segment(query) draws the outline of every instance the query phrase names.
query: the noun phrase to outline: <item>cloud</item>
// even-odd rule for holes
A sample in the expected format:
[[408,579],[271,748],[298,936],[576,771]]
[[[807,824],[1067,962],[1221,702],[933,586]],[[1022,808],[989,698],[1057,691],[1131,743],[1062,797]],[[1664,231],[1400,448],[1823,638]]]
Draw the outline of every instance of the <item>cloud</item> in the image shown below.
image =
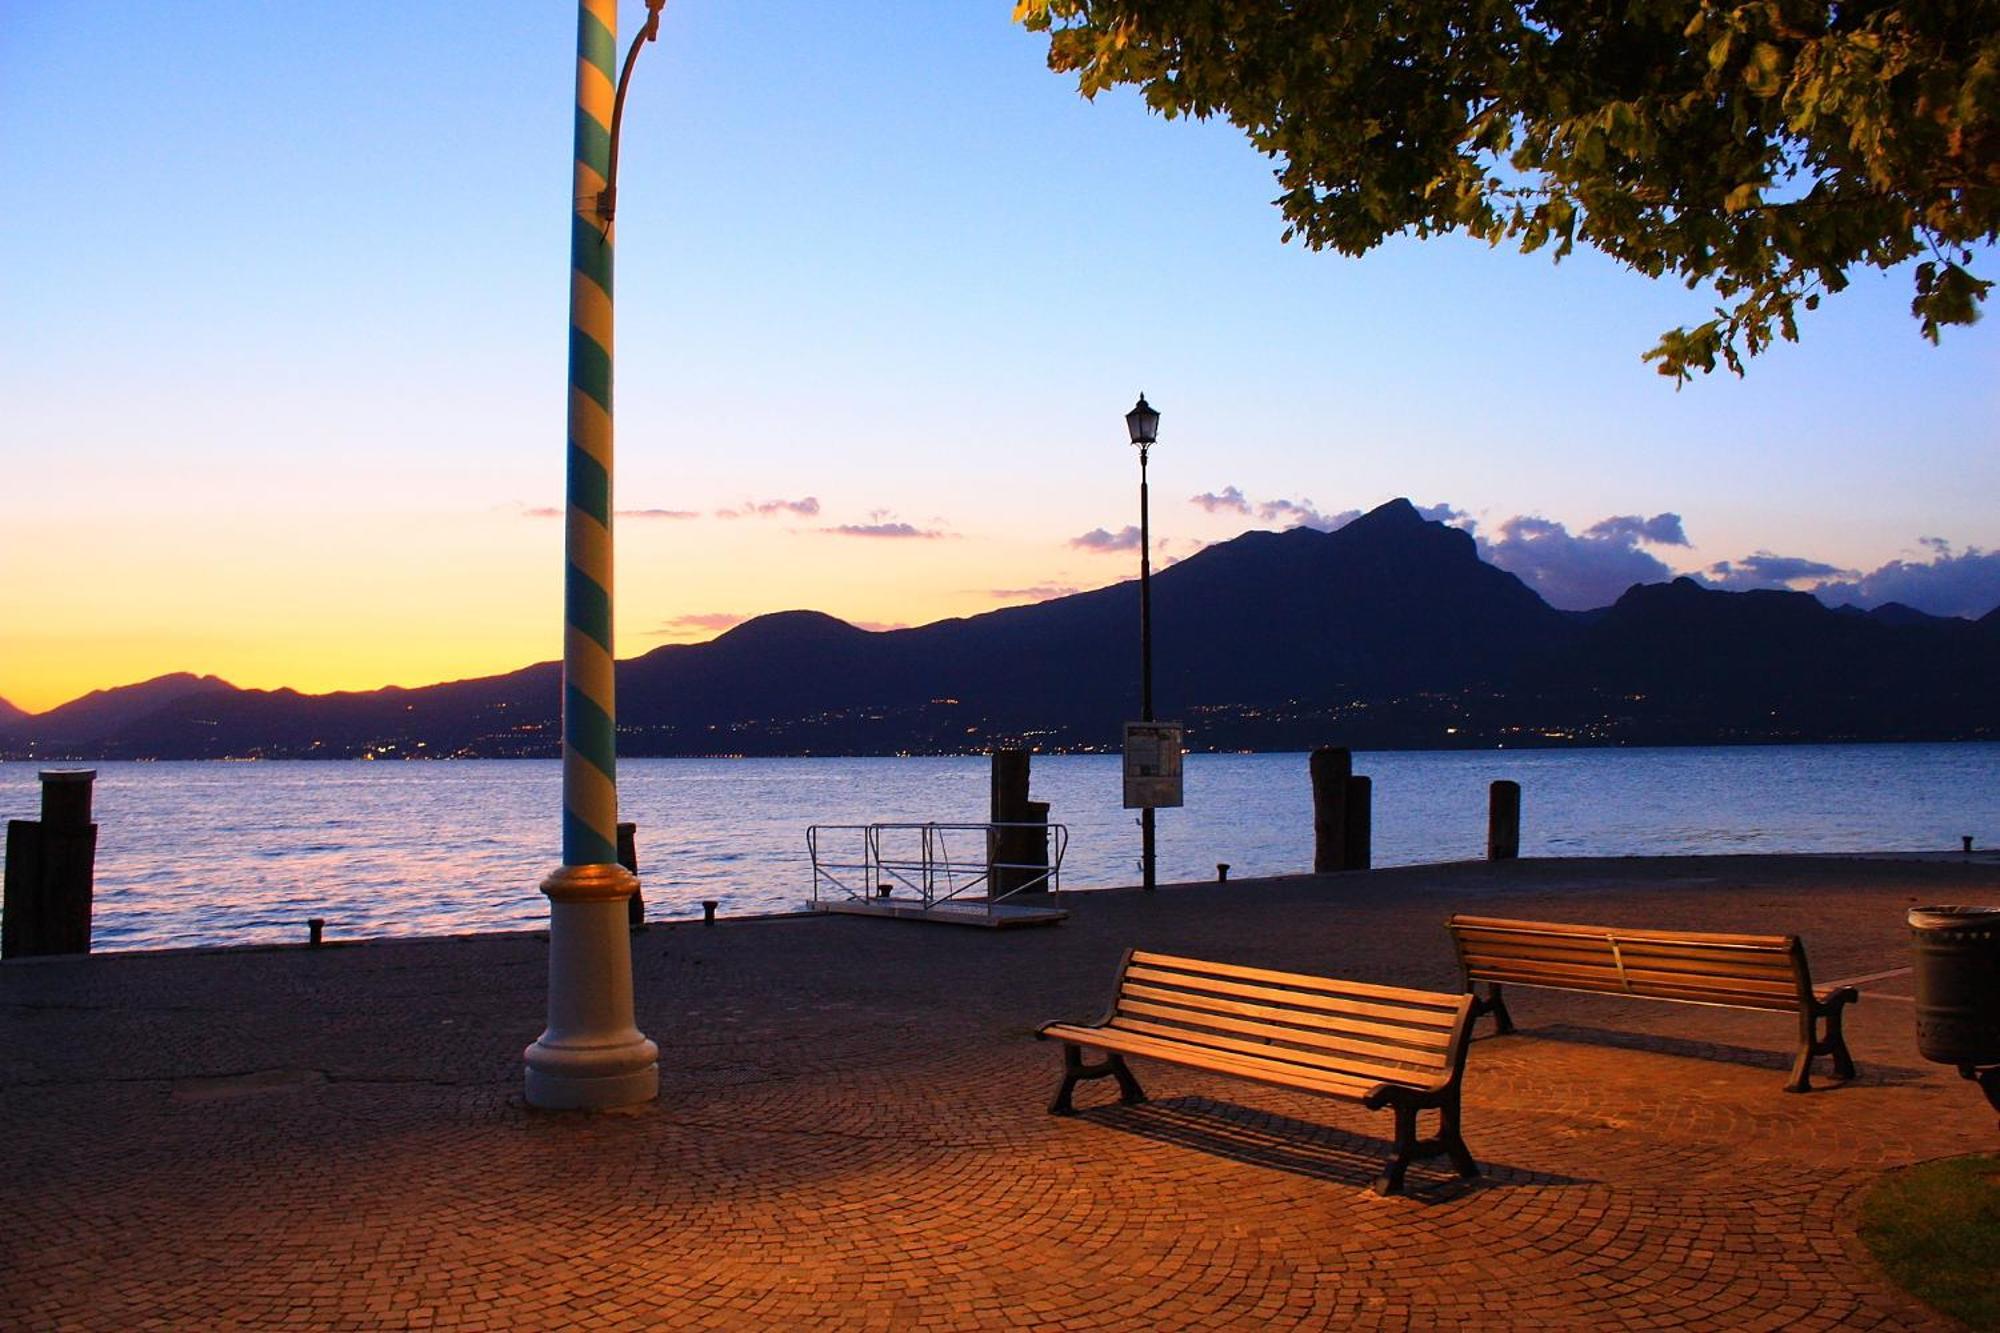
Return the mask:
[[1934,615],[1979,617],[2000,606],[2000,552],[1973,547],[1954,554],[1950,543],[1934,538],[1923,538],[1921,543],[1934,553],[1929,563],[1896,559],[1857,577],[1823,582],[1812,590],[1821,600],[1832,605],[1850,603],[1868,608],[1894,601]]
[[[685,520],[701,517],[698,511],[657,508],[638,508],[615,510],[615,517],[639,520]],[[538,507],[522,507],[520,512],[523,517],[534,519],[554,519],[564,517],[565,510],[557,507],[542,506]]]
[[764,501],[746,501],[736,507],[715,510],[716,517],[727,519],[746,517],[764,517],[785,514],[801,517],[817,517],[821,511],[820,501],[816,497],[809,496],[796,500],[777,499]]
[[651,636],[665,636],[685,633],[692,630],[718,632],[730,629],[750,618],[745,614],[729,612],[687,613],[668,619],[647,634]]
[[1835,576],[1851,576],[1856,572],[1807,558],[1779,555],[1765,549],[1737,560],[1716,562],[1701,574],[1700,579],[1711,586],[1732,591],[1759,589],[1788,588],[1793,584],[1808,579],[1822,580]]
[[1024,600],[1041,601],[1071,595],[1079,591],[1078,587],[1066,585],[1043,584],[1020,588],[997,588],[985,590],[994,600]]
[[1115,534],[1101,527],[1071,539],[1068,545],[1074,548],[1100,553],[1137,550],[1140,544],[1140,530],[1135,526],[1127,526]]
[[895,521],[878,521],[862,524],[841,524],[823,530],[838,535],[859,537],[908,539],[937,539],[946,536],[944,532],[933,529],[921,529],[907,522]]
[[1664,512],[1647,519],[1637,515],[1617,516],[1603,519],[1586,530],[1585,537],[1643,542],[1656,545],[1689,546],[1679,514]]
[[1675,575],[1663,561],[1640,548],[1640,544],[1686,545],[1678,516],[1664,513],[1648,521],[1634,516],[1606,518],[1579,535],[1571,534],[1563,523],[1531,515],[1515,516],[1500,524],[1497,541],[1476,536],[1481,556],[1490,563],[1517,575],[1552,605],[1575,611],[1608,605],[1633,584],[1668,581]]
[[1239,487],[1230,484],[1219,491],[1206,492],[1190,497],[1190,503],[1210,514],[1236,514],[1253,517],[1265,523],[1277,523],[1289,527],[1305,527],[1329,533],[1360,517],[1360,510],[1347,510],[1332,514],[1321,513],[1309,499],[1278,499],[1259,501],[1252,499]]
[[1286,523],[1289,527],[1304,527],[1323,532],[1331,532],[1345,526],[1361,516],[1361,510],[1351,509],[1328,515],[1318,511],[1310,499],[1295,500],[1279,499],[1258,504],[1255,511],[1258,518],[1268,522],[1277,521]]
[[1196,495],[1190,498],[1190,502],[1208,513],[1227,512],[1248,515],[1253,507],[1239,487],[1226,486],[1221,492],[1209,492]]
[[1415,506],[1417,514],[1425,520],[1460,527],[1469,532],[1476,530],[1477,523],[1468,512],[1457,508],[1447,503],[1441,502],[1430,506]]

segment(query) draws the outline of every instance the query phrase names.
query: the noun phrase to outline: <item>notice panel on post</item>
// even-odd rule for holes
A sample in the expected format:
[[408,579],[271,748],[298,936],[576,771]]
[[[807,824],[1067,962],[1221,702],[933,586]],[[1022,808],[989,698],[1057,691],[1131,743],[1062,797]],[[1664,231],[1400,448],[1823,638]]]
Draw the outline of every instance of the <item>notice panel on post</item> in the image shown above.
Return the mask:
[[1182,725],[1177,722],[1128,722],[1124,728],[1124,808],[1179,807],[1183,805]]

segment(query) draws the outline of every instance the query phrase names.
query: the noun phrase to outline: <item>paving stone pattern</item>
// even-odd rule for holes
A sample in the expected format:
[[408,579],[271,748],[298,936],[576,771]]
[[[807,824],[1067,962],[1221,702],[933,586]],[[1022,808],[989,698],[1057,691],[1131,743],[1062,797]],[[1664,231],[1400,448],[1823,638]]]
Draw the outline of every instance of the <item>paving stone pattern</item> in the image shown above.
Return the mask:
[[540,1114],[523,1106],[520,1050],[541,1028],[546,944],[534,935],[9,963],[0,972],[0,1324],[9,1328],[1108,1327],[1539,1325],[1797,1329],[1946,1326],[1886,1283],[1854,1236],[1857,1195],[1885,1168],[1994,1147],[2000,1133],[1976,1089],[1917,1056],[1906,977],[1868,987],[1848,1024],[1861,1079],[1800,1097],[1782,1092],[1795,1027],[1788,1017],[1524,990],[1510,998],[1521,1033],[1474,1043],[1465,1086],[1465,1135],[1487,1174],[1470,1186],[1419,1164],[1404,1198],[1372,1195],[1392,1117],[1347,1104],[1137,1061],[1151,1104],[1118,1107],[1109,1080],[1080,1088],[1077,1118],[1046,1115],[1060,1052],[1030,1036],[1044,1018],[1095,1018],[1126,946],[1450,990],[1457,980],[1442,920],[1453,909],[1695,929],[1803,932],[1818,979],[1863,975],[1908,963],[1903,908],[1919,901],[2000,901],[2000,866],[1796,857],[1514,862],[1070,896],[1074,916],[1059,927],[1001,933],[849,917],[658,925],[633,938],[642,1028],[662,1046],[662,1099],[625,1115]]

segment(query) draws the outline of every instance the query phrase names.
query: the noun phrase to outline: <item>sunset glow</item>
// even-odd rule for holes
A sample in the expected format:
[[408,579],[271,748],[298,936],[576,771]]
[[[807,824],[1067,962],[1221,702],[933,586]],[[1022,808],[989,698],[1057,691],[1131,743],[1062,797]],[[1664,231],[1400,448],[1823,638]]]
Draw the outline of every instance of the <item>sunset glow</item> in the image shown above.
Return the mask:
[[[1858,583],[1891,562],[1928,566],[2000,546],[2000,337],[1990,322],[1925,346],[1909,318],[1904,278],[1863,279],[1813,317],[1803,342],[1677,392],[1638,359],[1662,329],[1703,312],[1705,300],[1580,254],[1561,265],[1453,242],[1396,243],[1359,262],[1282,246],[1269,169],[1228,126],[1160,122],[1123,93],[1082,104],[1000,3],[853,16],[777,1],[669,10],[650,85],[631,108],[620,198],[617,629],[620,656],[704,638],[757,613],[809,606],[870,627],[917,624],[1133,577],[1134,474],[1120,416],[1142,388],[1164,414],[1152,467],[1157,558],[1165,562],[1248,528],[1326,521],[1400,495],[1456,511],[1545,595],[1616,593],[1621,570]],[[431,682],[516,669],[560,652],[562,461],[569,16],[562,6],[506,5],[471,32],[454,12],[215,4],[169,15],[90,3],[12,8],[0,22],[0,159],[17,199],[64,200],[60,227],[42,209],[0,209],[0,457],[0,697],[29,710],[175,670],[312,692]],[[1614,524],[1676,515],[1685,542]],[[74,40],[114,23],[127,37],[107,47]],[[72,112],[63,136],[44,132],[54,104]]]

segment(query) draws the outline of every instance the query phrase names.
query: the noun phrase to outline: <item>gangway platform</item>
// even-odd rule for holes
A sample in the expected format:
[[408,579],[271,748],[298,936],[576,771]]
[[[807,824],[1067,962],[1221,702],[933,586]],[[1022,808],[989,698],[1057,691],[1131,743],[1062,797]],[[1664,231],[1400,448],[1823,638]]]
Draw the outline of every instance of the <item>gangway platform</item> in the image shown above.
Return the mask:
[[[995,929],[1058,923],[1069,915],[1060,907],[1008,901],[1022,894],[1058,894],[1068,831],[1062,824],[984,823],[881,823],[862,825],[813,825],[806,831],[813,872],[810,911],[884,917]],[[1002,833],[1026,831],[1046,833],[1047,863],[992,859]]]

